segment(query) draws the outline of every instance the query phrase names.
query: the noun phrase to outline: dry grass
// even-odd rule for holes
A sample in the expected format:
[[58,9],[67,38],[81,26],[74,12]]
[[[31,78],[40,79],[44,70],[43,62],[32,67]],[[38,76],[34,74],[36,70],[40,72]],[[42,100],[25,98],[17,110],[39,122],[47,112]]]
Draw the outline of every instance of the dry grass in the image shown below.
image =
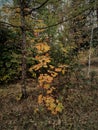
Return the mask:
[[[29,96],[27,99],[21,101],[17,100],[17,96],[19,96],[20,90],[20,83],[14,84],[15,85],[10,85],[6,88],[1,88],[0,91],[0,130],[48,130],[96,130],[98,129],[98,87],[94,88],[94,86],[89,86],[89,83],[84,85],[76,86],[79,85],[75,83],[74,88],[70,87],[68,90],[67,96],[64,100],[64,110],[62,114],[58,115],[52,115],[40,106],[38,106],[37,101],[37,96],[39,92],[39,90],[34,87],[37,83],[29,79],[28,83],[28,87],[27,88]],[[41,110],[37,112],[35,111],[37,107]]]

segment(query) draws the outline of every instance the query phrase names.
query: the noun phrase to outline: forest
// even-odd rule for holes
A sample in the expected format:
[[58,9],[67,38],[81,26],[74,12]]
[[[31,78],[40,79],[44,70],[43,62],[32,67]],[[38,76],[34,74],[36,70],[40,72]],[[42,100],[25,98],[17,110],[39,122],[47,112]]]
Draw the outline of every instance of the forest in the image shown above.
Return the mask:
[[98,1],[96,0],[0,0],[0,130],[98,130]]

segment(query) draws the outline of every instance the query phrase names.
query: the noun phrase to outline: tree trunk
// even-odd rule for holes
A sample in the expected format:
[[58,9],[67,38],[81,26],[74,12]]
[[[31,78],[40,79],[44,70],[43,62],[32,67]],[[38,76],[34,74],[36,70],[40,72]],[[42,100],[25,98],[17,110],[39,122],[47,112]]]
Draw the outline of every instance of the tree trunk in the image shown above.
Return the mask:
[[21,86],[22,98],[26,98],[27,97],[26,84],[26,52],[27,54],[26,47],[26,35],[25,22],[24,9],[24,1],[22,0],[20,0],[20,8],[21,12],[20,10],[21,22],[21,30],[22,42],[21,46],[22,44],[22,81],[20,82],[22,82]]

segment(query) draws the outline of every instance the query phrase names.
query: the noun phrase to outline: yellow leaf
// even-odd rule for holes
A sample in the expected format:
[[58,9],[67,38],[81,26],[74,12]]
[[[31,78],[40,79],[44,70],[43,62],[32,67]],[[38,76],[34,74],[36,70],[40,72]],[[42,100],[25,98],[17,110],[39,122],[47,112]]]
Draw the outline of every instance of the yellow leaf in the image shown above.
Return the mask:
[[63,68],[62,72],[63,76],[65,74],[65,70]]
[[55,103],[50,103],[50,109],[53,110],[55,109],[56,105]]
[[39,52],[46,52],[50,50],[50,46],[46,43],[37,43],[35,46]]
[[[42,66],[40,63],[36,65],[31,68],[35,70],[35,71],[40,69]],[[30,70],[31,70],[31,69],[30,68]]]
[[51,88],[50,87],[50,84],[44,84],[44,88],[47,89]]
[[62,112],[63,108],[63,107],[62,103],[58,103],[58,105],[56,107],[56,111],[58,112]]
[[57,114],[57,111],[51,111],[52,114],[55,115]]
[[36,73],[33,72],[32,75],[33,78],[36,78]]
[[40,105],[43,101],[43,97],[42,94],[38,96],[38,102]]
[[48,96],[45,98],[45,102],[52,103],[55,101],[53,97],[49,96]]
[[53,90],[51,89],[49,90],[47,90],[47,94],[51,94]]
[[52,77],[56,77],[58,74],[59,73],[55,73],[55,72],[51,74]]
[[22,93],[20,93],[20,94],[16,96],[16,100],[18,101],[21,100],[22,97]]
[[50,65],[48,66],[52,69],[54,69],[54,66]]
[[34,111],[35,115],[39,110],[37,107]]
[[60,68],[55,68],[56,73],[57,72],[61,72],[62,69]]

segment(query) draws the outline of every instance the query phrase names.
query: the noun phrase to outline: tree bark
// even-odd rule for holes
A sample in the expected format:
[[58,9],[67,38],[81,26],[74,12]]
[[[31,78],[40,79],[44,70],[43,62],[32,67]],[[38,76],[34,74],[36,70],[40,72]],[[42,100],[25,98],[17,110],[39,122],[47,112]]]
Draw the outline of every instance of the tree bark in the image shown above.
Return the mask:
[[21,42],[22,50],[22,81],[20,82],[22,82],[21,86],[22,98],[26,98],[27,97],[26,84],[26,52],[27,54],[26,47],[26,35],[25,22],[24,9],[25,3],[24,5],[24,0],[20,0],[19,5],[20,3],[20,10],[21,24],[21,29],[22,43]]

